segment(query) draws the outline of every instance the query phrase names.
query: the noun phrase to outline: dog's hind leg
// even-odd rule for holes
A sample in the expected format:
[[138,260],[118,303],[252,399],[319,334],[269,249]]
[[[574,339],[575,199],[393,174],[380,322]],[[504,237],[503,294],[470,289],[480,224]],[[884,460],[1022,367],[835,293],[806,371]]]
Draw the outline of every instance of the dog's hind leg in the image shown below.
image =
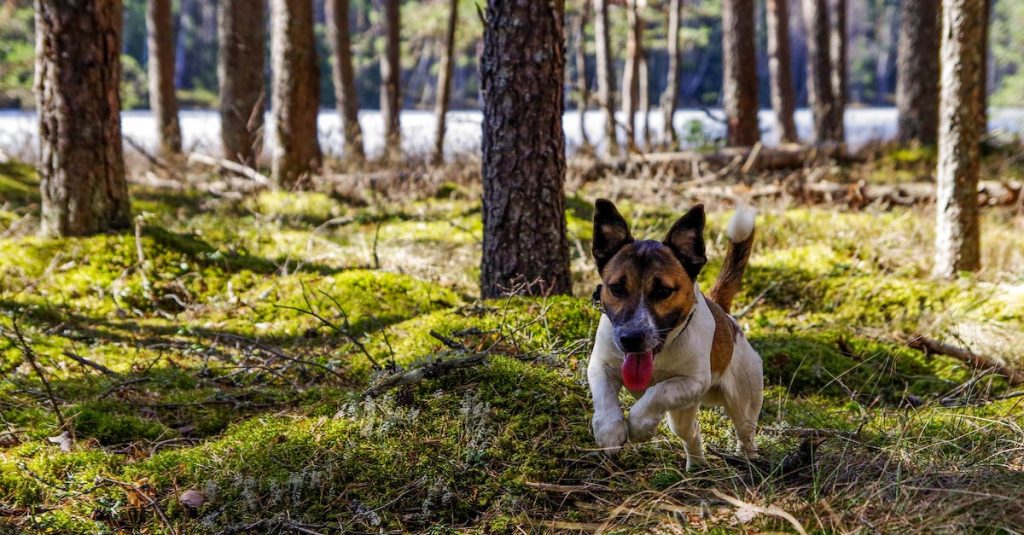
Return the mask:
[[749,458],[757,457],[757,451],[754,442],[754,436],[756,432],[758,419],[762,403],[762,395],[759,390],[751,392],[744,392],[742,396],[735,393],[725,395],[723,404],[727,414],[734,424],[742,453]]
[[699,403],[688,408],[672,410],[668,412],[669,428],[683,440],[687,458],[686,470],[690,471],[707,464],[704,456],[700,428],[697,417],[699,410]]

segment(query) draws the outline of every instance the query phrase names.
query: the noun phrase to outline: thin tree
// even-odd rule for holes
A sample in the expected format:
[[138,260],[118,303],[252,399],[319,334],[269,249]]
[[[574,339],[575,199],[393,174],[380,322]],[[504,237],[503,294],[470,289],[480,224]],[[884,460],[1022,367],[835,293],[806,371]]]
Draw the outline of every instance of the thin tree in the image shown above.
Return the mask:
[[317,134],[317,122],[319,87],[319,74],[314,45],[312,0],[271,0],[273,90],[272,95],[274,150],[272,174],[275,185],[280,188],[290,189],[307,187],[312,175],[320,169],[321,155]]
[[166,156],[180,154],[182,147],[182,143],[174,81],[175,63],[175,44],[171,0],[148,0],[146,16],[148,58],[149,96],[150,107],[156,119],[158,145],[160,153]]
[[610,157],[618,154],[617,128],[615,122],[615,99],[613,86],[614,74],[614,68],[610,46],[610,40],[608,10],[609,0],[593,0],[594,12],[595,58],[597,75],[598,99],[604,116],[605,144],[606,155]]
[[586,148],[591,145],[585,127],[585,116],[590,97],[586,64],[586,53],[585,30],[590,10],[590,0],[581,0],[578,16],[574,18],[572,31],[574,46],[574,60],[576,75],[577,108],[580,116],[580,127],[579,132],[582,146]]
[[264,75],[264,46],[265,34],[263,1],[258,2],[258,7],[254,9],[252,0],[220,0],[218,16],[219,49],[218,62],[218,73],[220,97],[221,140],[225,158],[250,166],[254,166],[263,146],[264,107],[265,103]]
[[728,143],[734,146],[751,146],[758,142],[760,135],[758,127],[758,109],[755,34],[755,13],[753,0],[723,0],[722,38],[723,54],[723,94],[724,108],[728,123]]
[[808,36],[806,43],[807,47],[807,79],[808,101],[813,117],[813,141],[820,144],[837,141],[836,134],[841,131],[839,110],[832,91],[831,71],[829,18],[827,8],[827,0],[803,0],[803,13]]
[[936,253],[934,271],[937,276],[951,278],[961,271],[974,271],[980,267],[980,234],[978,218],[978,187],[982,126],[977,117],[985,115],[980,94],[982,90],[985,71],[984,45],[986,18],[985,0],[944,0],[942,6],[942,25],[940,97],[939,148],[937,172],[937,207]]
[[46,236],[88,235],[130,225],[130,211],[122,148],[119,87],[121,74],[120,54],[122,46],[122,4],[120,0],[95,0],[87,2],[69,2],[58,0],[35,0],[36,59],[36,93],[39,118],[41,198],[41,233]]
[[898,140],[903,143],[915,141],[925,145],[935,145],[937,138],[939,92],[940,4],[934,0],[904,0],[901,6],[899,33],[896,103],[898,110]]
[[767,44],[771,82],[770,86],[772,106],[776,116],[780,139],[787,143],[797,143],[798,137],[794,117],[795,102],[791,64],[789,36],[789,13],[787,0],[766,0]]
[[665,89],[662,94],[660,105],[663,116],[663,137],[662,142],[667,148],[678,148],[678,138],[673,124],[673,120],[677,107],[679,65],[680,61],[680,44],[679,39],[681,0],[669,0],[667,4],[668,8],[667,48],[668,64],[666,72],[666,80]]
[[621,83],[622,111],[625,116],[627,141],[627,151],[632,152],[637,150],[636,137],[636,126],[640,92],[640,74],[643,51],[642,40],[642,21],[638,8],[638,0],[627,0],[627,26],[628,30],[626,50],[626,58]]
[[332,65],[332,78],[335,91],[336,108],[339,114],[346,155],[357,160],[362,160],[365,156],[362,137],[362,132],[358,119],[358,100],[356,83],[353,65],[353,57],[349,24],[349,0],[326,0],[325,11],[328,38],[334,58]]
[[400,112],[401,107],[400,78],[401,73],[400,56],[400,0],[382,0],[383,8],[383,27],[385,38],[385,52],[382,56],[380,64],[381,84],[380,99],[381,115],[384,122],[385,146],[385,158],[389,160],[397,160],[401,155]]
[[449,11],[445,39],[444,50],[438,70],[438,88],[435,106],[435,114],[436,124],[433,163],[440,164],[443,160],[444,155],[443,150],[446,129],[446,118],[450,98],[456,30],[458,21],[458,0],[449,0]]
[[833,7],[830,25],[830,43],[829,50],[830,54],[832,91],[838,117],[837,122],[834,126],[837,130],[833,132],[833,140],[838,141],[844,140],[844,114],[847,102],[848,90],[847,39],[846,35],[847,25],[847,0],[833,0]]
[[538,3],[515,0],[492,0],[488,3],[480,68],[484,98],[482,147],[483,209],[483,240],[481,290],[483,297],[495,297],[514,289],[531,294],[569,294],[572,288],[566,230],[564,189],[565,169],[562,117],[564,106],[562,86],[565,64],[563,46],[564,0],[554,0]]

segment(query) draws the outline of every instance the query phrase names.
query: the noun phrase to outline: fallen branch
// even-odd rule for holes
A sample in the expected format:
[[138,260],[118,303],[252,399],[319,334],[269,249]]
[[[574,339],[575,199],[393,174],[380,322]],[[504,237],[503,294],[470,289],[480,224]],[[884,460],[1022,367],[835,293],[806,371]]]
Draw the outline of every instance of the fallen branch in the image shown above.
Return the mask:
[[16,318],[11,318],[16,340],[10,340],[14,346],[20,346],[24,357],[29,363],[31,367],[43,385],[44,389],[53,409],[54,414],[58,421],[60,428],[66,428],[66,422],[60,410],[59,404],[49,382],[38,364],[35,353],[21,331]]
[[576,493],[602,491],[609,491],[607,487],[595,484],[573,485],[556,484],[541,482],[526,481],[525,485],[529,487],[544,491],[567,494]]
[[348,382],[347,378],[341,373],[333,369],[328,366],[314,361],[306,360],[291,356],[279,349],[254,339],[239,335],[230,333],[214,333],[214,342],[223,344],[221,338],[233,340],[236,342],[246,344],[253,348],[261,350],[275,357],[300,364],[319,368],[333,375],[343,382]]
[[62,354],[78,363],[96,370],[110,377],[118,377],[118,374],[105,366],[77,355],[69,350],[65,350]]
[[228,171],[247,178],[260,185],[267,186],[273,184],[269,178],[250,167],[230,160],[218,158],[200,153],[190,153],[188,157],[188,163],[198,163],[207,165]]
[[486,353],[474,353],[466,356],[447,360],[438,360],[430,362],[419,367],[386,377],[363,393],[365,397],[376,397],[392,389],[424,380],[441,376],[456,370],[476,366],[484,363],[487,355]]
[[953,357],[974,368],[981,371],[989,371],[1004,376],[1008,381],[1010,385],[1018,385],[1024,383],[1024,373],[991,357],[975,353],[969,350],[919,335],[910,336],[902,335],[898,337],[900,341],[909,347],[919,350],[927,354],[938,354]]
[[711,489],[711,492],[718,498],[740,509],[747,509],[759,513],[777,517],[785,520],[790,523],[797,532],[802,535],[807,535],[807,532],[799,521],[789,513],[775,506],[764,507],[746,502],[734,497],[727,495],[716,489]]

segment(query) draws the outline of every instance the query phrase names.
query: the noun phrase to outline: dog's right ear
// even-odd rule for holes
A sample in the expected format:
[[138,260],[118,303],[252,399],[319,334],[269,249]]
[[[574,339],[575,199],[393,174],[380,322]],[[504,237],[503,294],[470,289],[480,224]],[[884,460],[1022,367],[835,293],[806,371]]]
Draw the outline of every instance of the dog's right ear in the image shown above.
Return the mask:
[[592,252],[599,271],[610,261],[621,248],[635,241],[630,233],[627,223],[610,200],[598,199],[595,203],[595,208]]

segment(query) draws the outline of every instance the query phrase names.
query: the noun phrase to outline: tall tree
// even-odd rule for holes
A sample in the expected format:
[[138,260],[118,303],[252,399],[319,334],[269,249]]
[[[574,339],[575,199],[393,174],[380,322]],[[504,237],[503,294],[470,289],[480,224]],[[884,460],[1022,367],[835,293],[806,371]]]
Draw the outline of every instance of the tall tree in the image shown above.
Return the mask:
[[780,139],[787,143],[797,143],[798,137],[794,117],[795,102],[791,64],[789,36],[789,13],[787,0],[766,0],[767,44],[771,82],[770,86],[772,106],[776,116]]
[[120,0],[94,0],[86,2],[70,2],[59,0],[35,0],[36,57],[36,93],[39,119],[42,234],[48,236],[86,235],[129,226],[130,210],[122,149],[119,88],[121,72],[120,54],[122,47],[122,4]]
[[627,148],[631,152],[637,149],[636,140],[636,128],[640,91],[640,72],[643,52],[642,37],[642,20],[639,13],[638,0],[627,0],[627,22],[628,32],[626,50],[626,59],[621,82],[622,109],[626,122]]
[[605,145],[607,156],[613,156],[618,153],[617,130],[615,122],[615,101],[613,85],[614,75],[614,68],[610,43],[610,33],[608,12],[609,0],[593,0],[594,12],[594,28],[596,51],[595,55],[597,75],[598,97],[602,109],[604,113],[605,135]]
[[564,189],[565,169],[562,117],[564,106],[562,86],[565,63],[563,47],[564,0],[555,0],[539,3],[528,0],[490,0],[487,7],[483,50],[480,67],[484,99],[482,148],[483,208],[484,231],[481,280],[481,289],[483,297],[496,297],[515,287],[532,294],[569,294],[572,288],[566,230]]
[[438,88],[435,109],[436,126],[435,135],[435,144],[433,158],[434,163],[439,165],[443,160],[443,150],[446,128],[446,116],[448,109],[451,90],[451,84],[456,31],[458,18],[458,0],[449,0],[449,14],[447,23],[444,50],[438,70]]
[[832,68],[831,75],[832,90],[839,116],[839,127],[838,140],[843,140],[843,124],[842,120],[848,97],[848,89],[847,34],[847,0],[833,0],[830,25],[830,60]]
[[803,11],[808,37],[806,42],[808,59],[807,64],[808,100],[812,113],[814,126],[813,131],[814,143],[838,142],[837,134],[841,133],[841,115],[832,90],[831,71],[829,18],[827,7],[827,0],[803,0]]
[[225,157],[246,165],[255,166],[257,157],[262,152],[265,96],[264,87],[264,46],[265,32],[263,2],[258,1],[258,7],[254,9],[252,0],[220,0],[218,17],[218,34],[219,43],[218,72],[220,96],[221,141]]
[[385,133],[385,158],[392,160],[400,158],[401,154],[400,113],[401,106],[400,81],[401,72],[400,55],[400,0],[382,0],[384,11],[382,20],[385,37],[385,52],[382,56],[380,65],[381,81],[380,104]]
[[181,153],[182,144],[174,82],[175,60],[175,44],[172,11],[172,0],[148,0],[146,16],[148,54],[149,97],[150,107],[156,119],[158,144],[161,154],[172,155]]
[[576,73],[577,106],[580,116],[580,127],[579,131],[582,147],[589,147],[590,143],[585,126],[585,116],[589,103],[589,92],[586,62],[585,29],[590,10],[590,0],[581,0],[578,15],[574,19],[572,31],[574,46],[574,61]]
[[958,272],[977,270],[980,266],[980,237],[977,193],[980,158],[981,123],[977,118],[984,115],[983,102],[979,94],[982,90],[985,71],[984,45],[986,18],[985,0],[944,0],[942,6],[942,25],[940,97],[939,148],[937,174],[937,216],[935,274],[941,277],[954,277]]
[[361,128],[357,118],[359,108],[354,70],[349,23],[349,0],[325,0],[325,14],[328,37],[334,58],[332,65],[332,76],[335,93],[336,107],[339,113],[345,146],[345,154],[360,161],[365,157]]
[[673,125],[673,119],[677,109],[679,64],[680,60],[680,46],[679,37],[681,0],[670,0],[666,3],[668,8],[667,51],[668,61],[665,90],[662,94],[660,106],[663,114],[663,144],[670,148],[678,148],[677,134]]
[[728,143],[734,146],[751,146],[758,142],[760,135],[758,127],[758,109],[755,34],[755,13],[753,0],[723,0],[722,32],[723,60],[723,94],[724,108],[728,123]]
[[271,0],[273,90],[272,95],[274,150],[272,174],[276,187],[290,189],[306,187],[313,174],[318,171],[321,163],[321,154],[317,134],[317,123],[319,84],[319,73],[314,45],[312,0]]
[[899,113],[898,122],[898,140],[905,143],[915,140],[926,145],[935,145],[937,138],[939,92],[940,4],[934,0],[904,0],[901,6],[899,33],[896,102]]

